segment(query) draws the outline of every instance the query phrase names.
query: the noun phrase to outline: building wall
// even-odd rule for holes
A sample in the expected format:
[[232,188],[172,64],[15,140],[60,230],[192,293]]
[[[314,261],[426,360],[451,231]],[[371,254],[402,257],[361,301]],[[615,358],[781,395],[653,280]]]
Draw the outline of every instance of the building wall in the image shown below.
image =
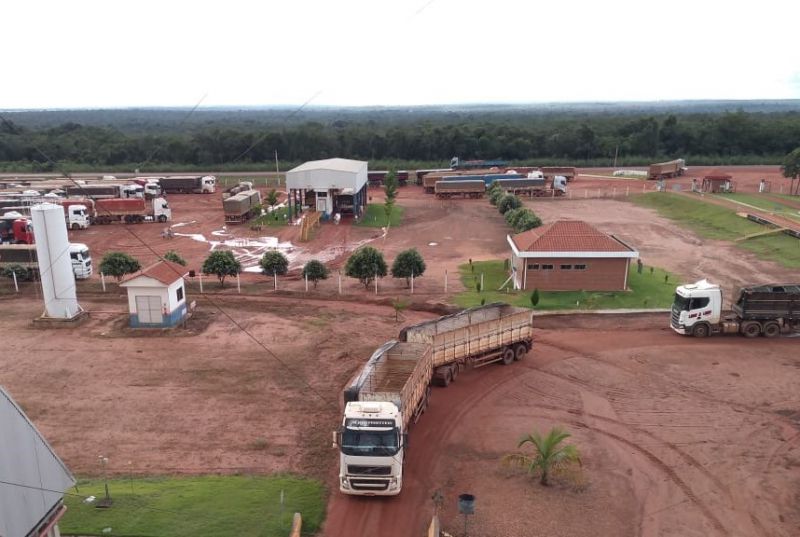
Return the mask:
[[[524,258],[526,274],[524,279],[526,291],[536,289],[554,291],[578,290],[595,291],[613,291],[625,289],[629,260],[625,258]],[[569,265],[574,267],[570,270],[562,269],[562,265]],[[586,265],[585,269],[575,269],[575,265]],[[544,265],[552,265],[552,269],[541,268]],[[532,268],[532,265],[539,265],[538,269]]]
[[[154,286],[150,287],[128,286],[129,319],[131,327],[168,327],[176,325],[183,320],[187,312],[186,298],[184,281],[182,278],[172,283],[169,287],[164,287],[160,282],[156,282],[160,287]],[[162,304],[162,316],[163,320],[161,324],[143,323],[139,321],[139,317],[136,308],[136,296],[159,296]],[[179,301],[177,297],[177,289],[183,288],[183,296]],[[149,278],[145,278],[145,280],[156,281]]]

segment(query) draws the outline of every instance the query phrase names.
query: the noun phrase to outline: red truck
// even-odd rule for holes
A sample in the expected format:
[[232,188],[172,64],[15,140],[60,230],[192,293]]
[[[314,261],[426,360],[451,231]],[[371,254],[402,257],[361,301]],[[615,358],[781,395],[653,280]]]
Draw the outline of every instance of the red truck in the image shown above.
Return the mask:
[[156,198],[152,200],[146,200],[139,198],[123,199],[117,198],[115,199],[99,199],[95,201],[95,211],[93,215],[93,222],[99,224],[106,224],[117,221],[128,223],[138,223],[150,221],[166,222],[171,219],[171,210],[165,198]]
[[0,218],[0,242],[7,242],[17,244],[34,244],[34,238],[31,221],[15,213],[8,213]]

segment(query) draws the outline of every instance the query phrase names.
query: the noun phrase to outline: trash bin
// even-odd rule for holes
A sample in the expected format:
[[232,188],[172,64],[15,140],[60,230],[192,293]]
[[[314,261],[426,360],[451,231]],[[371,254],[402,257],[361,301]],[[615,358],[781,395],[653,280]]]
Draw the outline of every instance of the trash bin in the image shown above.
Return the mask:
[[461,494],[458,498],[459,511],[461,514],[468,515],[474,514],[474,508],[475,496],[471,494]]

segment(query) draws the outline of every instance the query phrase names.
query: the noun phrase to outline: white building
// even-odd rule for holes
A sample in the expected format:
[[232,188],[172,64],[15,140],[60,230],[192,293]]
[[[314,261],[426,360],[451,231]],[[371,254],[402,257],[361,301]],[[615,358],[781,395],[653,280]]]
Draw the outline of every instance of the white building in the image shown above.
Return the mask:
[[185,319],[187,311],[184,280],[183,276],[186,272],[185,267],[170,261],[162,260],[142,270],[123,279],[121,286],[127,288],[131,327],[169,327],[174,326]]
[[287,172],[286,178],[291,212],[296,205],[305,206],[322,213],[325,218],[337,213],[345,215],[350,214],[360,217],[363,213],[367,203],[367,162],[338,158],[307,162]]
[[0,385],[0,537],[59,537],[58,522],[66,510],[63,501],[63,493],[75,485],[75,479],[40,433],[6,391]]

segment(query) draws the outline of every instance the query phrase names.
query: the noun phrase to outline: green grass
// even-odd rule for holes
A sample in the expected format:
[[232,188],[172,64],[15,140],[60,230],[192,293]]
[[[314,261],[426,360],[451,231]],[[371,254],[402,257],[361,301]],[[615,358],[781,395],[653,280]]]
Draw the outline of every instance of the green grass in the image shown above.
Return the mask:
[[[733,210],[676,194],[668,193],[652,193],[631,197],[631,201],[638,205],[655,209],[660,214],[692,230],[700,236],[711,239],[733,241],[746,235],[762,232],[769,228],[738,216]],[[789,268],[800,268],[800,240],[783,233],[775,233],[734,243],[737,247],[755,254],[762,259],[773,261]]]
[[[187,478],[114,479],[109,481],[110,494],[114,502],[112,508],[102,509],[82,502],[83,498],[93,495],[99,499],[104,496],[102,480],[80,480],[78,484],[79,495],[70,495],[64,498],[69,510],[59,524],[63,534],[128,536],[179,537],[227,537],[232,535],[269,537],[288,536],[293,513],[300,512],[303,518],[303,534],[311,535],[317,531],[324,517],[325,495],[321,483],[309,479],[286,476],[260,477],[228,476],[207,476]],[[281,516],[280,491],[284,490],[284,508]],[[103,532],[104,528],[111,528],[110,532]]]
[[[555,292],[540,291],[540,300],[535,310],[562,310],[579,309],[583,310],[641,308],[665,308],[671,305],[675,287],[680,279],[670,273],[667,283],[664,278],[669,274],[661,269],[645,267],[642,274],[637,273],[634,263],[629,272],[628,283],[630,290],[614,292],[562,291]],[[461,280],[467,290],[455,296],[455,303],[462,307],[470,307],[480,305],[483,298],[486,303],[501,302],[524,307],[531,307],[530,298],[532,291],[497,291],[508,277],[503,260],[490,260],[461,265],[459,268]],[[476,283],[480,281],[480,273],[484,274],[484,291],[479,294],[476,289]]]
[[[795,208],[780,202],[771,196],[767,196],[756,194],[749,194],[734,193],[730,194],[718,194],[716,196],[722,199],[728,199],[749,205],[753,207],[792,219],[800,222],[800,209]],[[742,211],[748,208],[743,206]]]
[[[386,215],[383,204],[368,204],[365,213],[356,225],[366,227],[385,227],[387,223]],[[398,205],[394,205],[389,219],[391,227],[396,227],[401,224],[404,208]]]
[[264,225],[274,227],[287,225],[288,221],[288,207],[279,207],[274,211],[258,217],[250,221],[250,225]]

